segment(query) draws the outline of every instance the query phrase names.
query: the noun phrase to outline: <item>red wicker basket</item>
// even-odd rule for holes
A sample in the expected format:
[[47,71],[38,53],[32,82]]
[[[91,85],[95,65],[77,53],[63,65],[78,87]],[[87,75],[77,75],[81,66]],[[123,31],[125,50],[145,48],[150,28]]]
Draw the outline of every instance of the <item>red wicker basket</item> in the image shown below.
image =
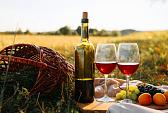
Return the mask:
[[[0,51],[0,74],[4,73],[19,73],[29,71],[27,72],[32,72],[32,68],[34,70],[35,68],[35,72],[33,76],[35,76],[35,80],[33,84],[29,88],[30,92],[30,96],[39,93],[39,92],[43,94],[49,93],[55,90],[56,87],[66,80],[67,77],[74,77],[74,66],[65,60],[65,58],[60,54],[48,48],[40,46],[37,46],[29,44],[15,44],[10,46],[9,46]],[[7,82],[12,81],[16,81],[14,80],[8,79]],[[8,75],[4,74],[3,76],[7,76]]]

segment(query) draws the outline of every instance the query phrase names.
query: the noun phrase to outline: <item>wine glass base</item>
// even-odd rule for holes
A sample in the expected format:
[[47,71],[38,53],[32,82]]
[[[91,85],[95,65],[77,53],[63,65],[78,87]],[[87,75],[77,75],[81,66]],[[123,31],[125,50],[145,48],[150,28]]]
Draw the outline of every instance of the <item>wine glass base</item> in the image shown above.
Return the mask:
[[123,99],[125,100],[121,100],[120,103],[133,103],[131,99]]
[[113,99],[107,96],[104,96],[104,97],[97,99],[96,100],[96,101],[101,102],[114,102],[116,100],[114,99]]

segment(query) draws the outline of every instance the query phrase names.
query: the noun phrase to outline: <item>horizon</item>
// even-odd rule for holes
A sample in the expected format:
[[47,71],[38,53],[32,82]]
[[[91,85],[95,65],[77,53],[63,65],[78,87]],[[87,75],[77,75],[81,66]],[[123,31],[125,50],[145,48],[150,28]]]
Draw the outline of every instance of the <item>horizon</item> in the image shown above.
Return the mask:
[[[58,31],[60,29],[53,31],[54,30],[50,31],[49,30],[47,31],[32,31],[28,29],[23,30],[19,28],[20,29],[12,30],[0,31],[0,33],[4,33],[13,32],[18,32],[16,31],[21,30],[21,32],[26,32],[27,30],[31,33],[41,33],[54,32]],[[160,30],[141,30],[131,29],[127,29],[115,30],[101,29],[97,30],[99,29],[96,30],[101,31],[101,30],[110,31],[108,32],[116,31],[121,32],[125,30],[135,30],[135,32],[157,32],[164,31],[168,31],[168,29]],[[74,31],[77,29],[70,29]],[[95,28],[88,28],[91,29],[97,29]],[[63,25],[63,27],[64,27],[64,26]],[[61,27],[60,26],[60,28],[61,28]]]
[[89,24],[89,28],[94,28],[99,30],[103,29],[112,31],[113,30],[122,31],[120,30],[131,29],[139,31],[159,31],[168,30],[168,16],[166,11],[168,11],[168,2],[165,0],[124,0],[126,1],[120,0],[114,0],[98,1],[94,0],[90,1],[88,0],[82,1],[74,0],[68,1],[64,0],[60,1],[56,0],[47,0],[49,1],[41,0],[35,0],[37,1],[29,0],[30,1],[22,0],[15,0],[11,1],[8,0],[4,1],[0,1],[0,14],[1,12],[0,21],[0,32],[9,31],[15,31],[19,29],[19,28],[23,31],[28,30],[32,32],[40,32],[55,31],[64,26],[68,26],[72,29],[76,29],[77,27],[81,25],[81,19],[83,10],[88,12],[88,17],[90,22]]

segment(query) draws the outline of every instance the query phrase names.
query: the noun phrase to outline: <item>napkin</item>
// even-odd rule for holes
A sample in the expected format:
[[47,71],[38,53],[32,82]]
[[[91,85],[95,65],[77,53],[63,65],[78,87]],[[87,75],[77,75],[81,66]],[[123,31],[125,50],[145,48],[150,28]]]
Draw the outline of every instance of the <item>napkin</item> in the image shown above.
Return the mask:
[[165,113],[159,110],[156,110],[142,106],[131,103],[117,103],[115,104],[110,107],[109,108],[107,112],[108,113]]

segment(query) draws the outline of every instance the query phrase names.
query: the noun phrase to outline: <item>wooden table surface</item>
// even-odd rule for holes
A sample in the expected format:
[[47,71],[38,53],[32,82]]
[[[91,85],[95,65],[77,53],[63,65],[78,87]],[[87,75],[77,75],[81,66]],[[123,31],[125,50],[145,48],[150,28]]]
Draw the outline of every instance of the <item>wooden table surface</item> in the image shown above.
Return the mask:
[[77,103],[77,104],[82,112],[83,113],[106,113],[106,112],[110,106],[116,103],[117,102],[110,102],[106,103],[94,101],[93,103],[87,103],[85,104],[81,103]]
[[[86,104],[82,103],[77,103],[77,105],[80,109],[82,112],[83,113],[106,113],[106,112],[110,106],[114,105],[115,104],[117,103],[115,102],[108,102],[108,103],[93,101],[95,102],[89,103],[84,103]],[[167,105],[162,108],[160,108],[160,110],[166,113],[168,113],[168,105]],[[150,107],[148,108],[159,109],[157,105],[156,107],[152,105],[147,107]]]

